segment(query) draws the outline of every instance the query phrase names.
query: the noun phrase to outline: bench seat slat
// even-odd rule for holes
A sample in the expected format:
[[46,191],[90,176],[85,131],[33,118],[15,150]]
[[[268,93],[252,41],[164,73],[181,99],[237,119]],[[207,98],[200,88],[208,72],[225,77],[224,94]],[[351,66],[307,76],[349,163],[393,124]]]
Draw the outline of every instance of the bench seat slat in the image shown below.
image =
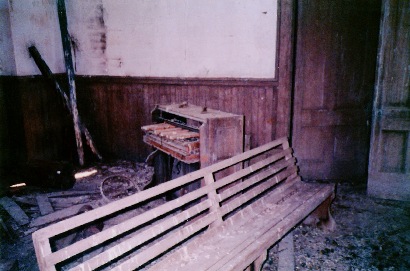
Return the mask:
[[255,241],[255,242],[244,244],[246,246],[242,251],[232,253],[233,258],[228,259],[228,257],[223,259],[224,261],[219,262],[207,271],[220,271],[218,270],[230,271],[243,270],[261,255],[267,251],[272,245],[280,240],[287,232],[291,231],[294,226],[300,222],[310,213],[326,199],[332,195],[334,191],[334,185],[320,185],[320,190],[313,196],[307,199],[303,196],[306,199],[300,207],[290,212],[275,226],[275,230],[268,230]]
[[[276,197],[271,198],[275,193],[266,195],[265,202],[271,199],[272,203],[267,205],[261,202],[252,203],[251,210],[247,212],[254,215],[248,215],[246,220],[242,219],[237,223],[227,223],[213,230],[209,230],[184,247],[179,249],[179,253],[175,252],[167,258],[153,266],[150,270],[176,270],[180,271],[195,270],[226,270],[221,267],[234,258],[242,258],[241,251],[245,250],[250,244],[247,240],[255,240],[255,243],[259,243],[260,238],[273,227],[277,228],[280,223],[286,220],[287,216],[296,210],[301,209],[304,213],[303,209],[310,208],[315,204],[318,198],[323,201],[323,198],[327,196],[327,193],[323,193],[323,187],[311,187],[307,191],[305,184],[301,182],[298,182],[289,189],[298,191],[293,196],[279,204],[274,204]],[[307,200],[303,201],[292,201],[292,197],[297,198],[302,196]],[[241,214],[237,214],[233,217],[227,220],[235,219],[235,216],[241,216]],[[292,218],[293,226],[297,221]],[[242,270],[240,269],[231,269],[234,270]]]

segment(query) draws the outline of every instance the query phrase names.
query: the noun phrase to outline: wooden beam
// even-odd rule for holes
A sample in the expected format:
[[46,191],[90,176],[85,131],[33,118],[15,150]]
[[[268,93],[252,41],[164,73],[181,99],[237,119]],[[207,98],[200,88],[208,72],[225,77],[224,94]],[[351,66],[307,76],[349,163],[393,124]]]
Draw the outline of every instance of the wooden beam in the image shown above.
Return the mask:
[[28,224],[30,220],[23,210],[11,199],[8,197],[4,197],[0,198],[0,204],[10,215],[20,226]]
[[57,0],[58,15],[61,35],[64,54],[65,63],[69,86],[70,98],[70,103],[73,120],[75,134],[76,140],[79,163],[82,167],[84,164],[84,152],[82,144],[81,133],[79,122],[79,118],[77,106],[76,95],[75,75],[74,70],[71,51],[70,37],[68,32],[67,25],[67,20],[65,4],[65,0]]
[[37,195],[36,198],[41,215],[46,215],[51,213],[55,211],[54,210],[47,196],[48,195]]
[[90,205],[91,207],[96,208],[98,207],[98,200],[90,202],[74,205],[67,208],[56,211],[43,216],[41,216],[31,221],[30,225],[28,226],[33,227],[37,227],[56,222],[78,214],[78,213],[81,208],[82,207],[86,205]]

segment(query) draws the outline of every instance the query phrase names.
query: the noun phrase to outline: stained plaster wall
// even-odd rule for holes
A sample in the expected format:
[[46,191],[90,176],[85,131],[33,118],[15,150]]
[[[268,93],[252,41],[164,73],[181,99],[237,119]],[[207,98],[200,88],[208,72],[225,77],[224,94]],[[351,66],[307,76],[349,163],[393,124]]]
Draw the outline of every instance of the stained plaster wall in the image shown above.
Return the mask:
[[[151,77],[232,78],[275,78],[277,50],[277,0],[238,1],[234,0],[199,0],[195,1],[183,0],[125,0],[121,1],[109,0],[94,0],[82,1],[66,1],[69,30],[73,43],[73,51],[76,73],[82,75],[134,76]],[[10,74],[23,75],[40,74],[26,49],[31,45],[35,45],[54,73],[64,72],[64,65],[57,13],[56,0],[30,0],[22,1],[0,0],[0,20],[7,31],[1,33],[0,48],[2,52],[0,75]]]

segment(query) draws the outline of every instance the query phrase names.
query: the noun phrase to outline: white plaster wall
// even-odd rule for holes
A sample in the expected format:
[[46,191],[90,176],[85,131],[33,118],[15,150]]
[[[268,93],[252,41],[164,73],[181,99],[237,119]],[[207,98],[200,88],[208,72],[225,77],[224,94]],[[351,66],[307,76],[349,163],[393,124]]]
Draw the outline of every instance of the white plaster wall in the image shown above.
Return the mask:
[[64,71],[64,62],[61,42],[61,38],[58,25],[56,2],[55,0],[9,0],[11,30],[14,48],[17,75],[31,75],[40,73],[34,61],[30,56],[27,48],[34,44],[49,66],[52,72],[58,73]]
[[7,0],[0,0],[0,75],[15,75],[16,73],[15,59],[14,54],[14,50],[11,35],[11,31],[9,13],[9,8]]
[[[140,76],[161,77],[189,77],[212,78],[222,77],[241,78],[275,78],[277,23],[277,0],[107,0],[66,0],[69,30],[74,42],[73,53],[75,60],[76,73],[84,75]],[[37,0],[15,1],[10,0],[10,18],[16,62],[17,74],[24,75],[39,73],[32,59],[28,56],[27,47],[34,43],[51,68],[53,72],[64,72],[64,63],[55,0]]]

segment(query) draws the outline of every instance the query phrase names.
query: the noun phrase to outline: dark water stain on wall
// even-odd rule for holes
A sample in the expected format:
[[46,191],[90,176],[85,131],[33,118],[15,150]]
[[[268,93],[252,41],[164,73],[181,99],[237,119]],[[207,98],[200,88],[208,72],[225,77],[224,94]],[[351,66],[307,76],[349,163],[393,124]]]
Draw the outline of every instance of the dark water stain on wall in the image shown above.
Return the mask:
[[95,63],[98,63],[99,69],[104,72],[106,68],[107,63],[107,59],[105,54],[107,46],[107,37],[106,32],[107,30],[104,17],[105,11],[101,0],[95,7],[95,9],[91,13],[87,26],[89,32],[89,36],[91,45],[91,53],[93,58],[98,59]]

